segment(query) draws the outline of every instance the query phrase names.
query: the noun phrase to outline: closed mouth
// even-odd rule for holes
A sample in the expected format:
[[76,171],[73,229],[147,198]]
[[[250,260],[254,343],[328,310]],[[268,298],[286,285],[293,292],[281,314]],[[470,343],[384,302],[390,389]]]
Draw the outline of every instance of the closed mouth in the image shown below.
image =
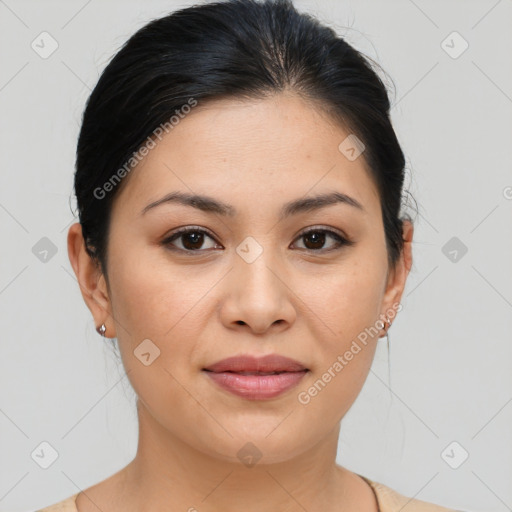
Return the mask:
[[256,356],[245,354],[230,357],[217,362],[207,367],[203,368],[204,371],[209,371],[215,373],[236,373],[242,375],[273,375],[283,373],[293,373],[309,371],[303,364],[293,359],[277,354],[271,354],[264,356]]
[[281,371],[263,372],[253,371],[233,371],[229,370],[223,371],[215,371],[204,369],[204,371],[215,373],[232,373],[240,375],[262,376],[282,374],[283,373],[291,373],[304,372],[308,371],[307,369],[295,371],[289,371],[285,370]]

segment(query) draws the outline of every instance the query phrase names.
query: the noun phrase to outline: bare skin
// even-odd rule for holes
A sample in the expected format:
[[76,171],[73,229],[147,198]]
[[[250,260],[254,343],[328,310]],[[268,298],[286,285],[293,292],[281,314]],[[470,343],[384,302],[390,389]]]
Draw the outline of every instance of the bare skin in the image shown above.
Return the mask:
[[[364,154],[352,162],[337,148],[349,133],[327,116],[291,93],[262,100],[244,101],[224,100],[198,106],[168,134],[127,178],[114,202],[108,246],[108,282],[85,252],[80,224],[73,224],[68,235],[69,257],[96,326],[106,324],[106,337],[117,337],[125,370],[138,397],[139,443],[134,461],[113,476],[83,491],[76,500],[79,512],[161,510],[215,512],[278,510],[282,512],[379,510],[372,490],[361,477],[335,463],[340,423],[358,395],[368,375],[379,337],[385,335],[380,321],[399,304],[412,263],[413,226],[407,221],[403,228],[404,250],[395,268],[389,268],[378,192],[365,167]],[[221,359],[247,353],[258,355],[276,353],[298,360],[310,370],[296,387],[270,400],[246,400],[219,388],[201,369]],[[206,195],[233,206],[237,214],[224,216],[177,203],[166,203],[140,214],[147,205],[174,191]],[[349,195],[363,205],[363,210],[341,202],[279,219],[279,211],[285,202],[335,191]],[[298,400],[350,347],[361,332],[378,324],[377,331],[348,363],[306,404]],[[159,348],[161,354],[147,367],[133,353],[145,338]],[[250,235],[262,249],[260,256],[249,264],[235,249]],[[252,468],[242,463],[236,453],[250,441],[263,456]],[[172,233],[185,226],[195,227],[196,238],[184,235],[164,244]],[[323,244],[303,234],[306,229],[325,236]],[[340,246],[328,230],[355,242]]]

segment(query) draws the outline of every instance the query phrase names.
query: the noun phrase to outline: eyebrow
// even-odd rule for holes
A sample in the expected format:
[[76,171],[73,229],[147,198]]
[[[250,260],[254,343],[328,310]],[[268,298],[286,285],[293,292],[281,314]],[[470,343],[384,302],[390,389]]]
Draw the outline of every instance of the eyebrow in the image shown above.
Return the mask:
[[[232,217],[237,214],[236,209],[232,206],[209,196],[192,194],[184,192],[175,191],[149,204],[141,211],[141,215],[163,204],[176,203],[195,208],[208,213],[214,213],[219,215]],[[306,197],[291,201],[283,205],[280,214],[280,221],[295,214],[317,210],[335,204],[346,204],[364,212],[364,208],[360,202],[346,194],[338,192],[333,192],[314,196]]]

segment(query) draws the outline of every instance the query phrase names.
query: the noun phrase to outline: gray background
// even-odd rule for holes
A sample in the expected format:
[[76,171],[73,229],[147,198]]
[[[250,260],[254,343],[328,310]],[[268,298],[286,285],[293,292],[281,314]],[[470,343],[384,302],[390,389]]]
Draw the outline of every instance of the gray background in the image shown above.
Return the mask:
[[[503,512],[512,509],[512,269],[512,65],[512,0],[419,0],[369,1],[301,0],[295,4],[325,20],[359,50],[378,61],[393,79],[397,93],[391,92],[393,121],[408,160],[408,187],[421,207],[415,229],[414,264],[402,302],[404,308],[390,330],[390,359],[382,338],[364,389],[343,422],[337,462],[407,495],[467,511]],[[1,156],[0,216],[1,230],[0,301],[2,336],[0,367],[0,511],[25,511],[53,503],[110,476],[130,461],[135,454],[137,434],[133,391],[110,348],[96,333],[69,262],[66,245],[67,228],[74,220],[70,207],[76,139],[84,103],[109,58],[134,31],[153,18],[193,2],[157,1],[48,1],[0,0],[0,126]],[[30,456],[46,440],[59,454],[58,459],[45,470]],[[46,30],[59,46],[47,59],[32,49]],[[41,250],[50,242],[55,246],[43,262]],[[470,457],[456,469],[449,466],[458,464],[466,451]],[[44,49],[51,50],[51,41],[45,38]],[[469,48],[458,56],[465,39]]]

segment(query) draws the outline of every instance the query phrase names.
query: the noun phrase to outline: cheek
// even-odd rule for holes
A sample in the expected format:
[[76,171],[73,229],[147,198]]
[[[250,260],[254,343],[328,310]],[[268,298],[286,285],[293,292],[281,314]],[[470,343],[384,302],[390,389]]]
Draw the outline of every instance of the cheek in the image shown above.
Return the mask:
[[379,317],[386,269],[377,251],[374,250],[375,257],[363,257],[360,253],[344,261],[336,271],[329,270],[325,275],[314,279],[310,276],[305,276],[298,286],[298,294],[305,305],[303,313],[314,330],[315,348],[317,363],[312,378],[300,389],[305,392],[303,405],[312,413],[316,413],[325,418],[329,416],[331,420],[338,419],[344,415],[357,397],[366,379],[372,363],[380,330],[375,324]]
[[[121,333],[135,341],[153,337],[162,341],[172,340],[172,335],[190,324],[190,318],[197,314],[195,307],[214,285],[217,278],[205,272],[202,277],[198,277],[193,269],[173,265],[165,258],[165,254],[153,249],[132,250],[131,254],[118,259],[117,264],[113,265],[112,286],[112,305],[116,323],[121,324]],[[128,333],[123,333],[124,328]]]
[[[155,395],[155,389],[162,389],[179,394],[180,388],[178,382],[185,382],[196,370],[194,365],[198,359],[196,352],[200,349],[198,342],[205,330],[205,326],[211,316],[211,312],[205,307],[211,291],[222,276],[222,272],[214,272],[210,270],[192,270],[188,267],[173,265],[163,257],[149,254],[145,257],[140,256],[119,260],[112,277],[112,302],[120,351],[125,369],[129,374],[134,388],[142,398],[154,399],[151,394]],[[147,346],[159,356],[146,368],[137,356]],[[165,396],[165,401],[175,401],[169,396]],[[173,381],[172,375],[178,380]]]
[[325,275],[314,279],[309,275],[304,277],[301,282],[299,295],[306,306],[305,314],[311,316],[313,313],[324,327],[323,331],[336,349],[340,349],[351,340],[375,324],[379,317],[382,299],[382,291],[386,274],[386,270],[378,258],[362,258],[354,254],[353,258],[347,260],[335,270],[331,270]]
[[[201,299],[216,280],[206,277],[206,283],[201,279],[187,277],[173,270],[170,264],[154,264],[148,259],[133,257],[131,261],[126,257],[117,264],[111,278],[113,295],[112,302],[122,362],[131,384],[138,397],[161,423],[170,426],[174,425],[176,416],[187,417],[193,422],[204,423],[204,412],[186,391],[190,368],[187,364],[192,360],[197,340],[201,330],[201,324],[195,321],[201,309],[196,307]],[[143,353],[150,353],[145,362]]]
[[[319,329],[315,332],[316,344],[317,364],[307,384],[301,387],[298,401],[307,413],[310,420],[316,424],[318,429],[325,428],[321,424],[332,425],[343,418],[358,396],[370,371],[378,340],[379,329],[372,329],[378,319],[381,297],[379,286],[382,280],[382,273],[374,269],[355,265],[349,271],[338,273],[325,280],[325,286],[310,288],[304,287],[304,301],[318,319],[315,323]],[[308,315],[313,318],[311,311]]]

